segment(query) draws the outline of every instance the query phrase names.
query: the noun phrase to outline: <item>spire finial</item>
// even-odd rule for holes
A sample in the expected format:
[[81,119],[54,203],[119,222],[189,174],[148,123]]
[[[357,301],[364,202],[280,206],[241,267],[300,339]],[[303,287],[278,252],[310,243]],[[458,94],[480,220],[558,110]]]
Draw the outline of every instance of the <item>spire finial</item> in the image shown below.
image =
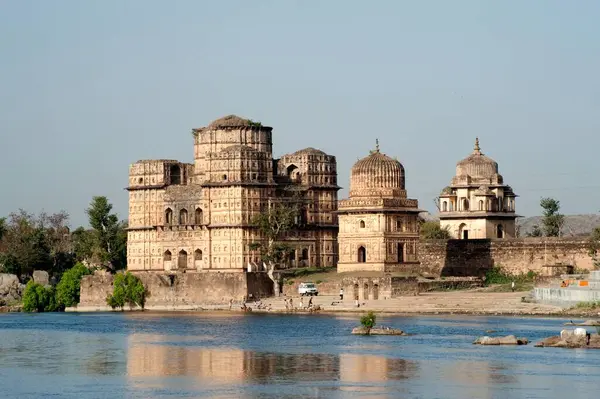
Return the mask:
[[479,140],[477,136],[475,140],[474,152],[480,154],[481,152],[480,146],[479,144]]
[[379,145],[379,141],[377,137],[376,140],[376,152],[378,153],[380,152]]

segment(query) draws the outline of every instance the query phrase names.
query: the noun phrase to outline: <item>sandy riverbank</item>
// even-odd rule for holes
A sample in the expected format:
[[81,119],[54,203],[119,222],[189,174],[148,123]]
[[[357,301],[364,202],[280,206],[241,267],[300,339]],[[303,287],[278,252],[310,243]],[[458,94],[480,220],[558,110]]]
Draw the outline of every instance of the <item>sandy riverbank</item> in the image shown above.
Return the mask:
[[[598,310],[587,310],[575,309],[565,310],[560,307],[542,304],[522,302],[522,298],[528,296],[528,292],[486,292],[478,290],[469,290],[465,291],[435,292],[384,300],[361,301],[361,306],[357,308],[352,300],[339,301],[339,296],[323,296],[313,297],[313,304],[321,307],[320,313],[360,313],[368,311],[384,314],[413,315],[449,314],[466,315],[509,315],[544,316],[598,316]],[[224,311],[241,312],[241,303],[234,303],[230,310],[229,304],[213,305],[148,306],[146,311]],[[268,309],[258,309],[256,303],[250,302],[246,305],[256,312],[286,313],[284,297],[279,298],[269,298],[262,301],[262,305]],[[83,312],[112,311],[111,307],[103,306],[89,306],[67,309],[67,311]],[[300,306],[300,297],[295,296],[293,302],[296,308]],[[303,298],[303,306],[308,305],[308,298]],[[309,312],[296,309],[293,313],[307,313]]]

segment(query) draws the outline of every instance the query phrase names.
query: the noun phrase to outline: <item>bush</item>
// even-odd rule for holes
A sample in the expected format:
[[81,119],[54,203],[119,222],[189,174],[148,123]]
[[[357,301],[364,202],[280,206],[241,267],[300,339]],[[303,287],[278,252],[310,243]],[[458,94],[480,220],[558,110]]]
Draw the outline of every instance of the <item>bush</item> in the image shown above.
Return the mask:
[[485,279],[485,285],[504,284],[510,284],[514,281],[516,283],[530,283],[534,281],[537,274],[533,271],[529,271],[518,275],[512,275],[507,273],[499,266],[495,266],[486,272]]
[[27,284],[23,296],[23,310],[26,312],[51,312],[60,310],[60,306],[57,302],[54,287],[47,288],[30,280]]
[[126,304],[131,308],[138,306],[143,309],[145,304],[145,300],[147,292],[140,279],[129,272],[125,273],[120,273],[115,276],[113,286],[113,294],[108,296],[106,303],[114,309],[118,307],[123,309]]
[[362,326],[368,329],[370,329],[374,327],[376,323],[376,316],[372,311],[368,311],[367,315],[362,316],[360,320]]
[[57,302],[62,306],[67,307],[76,306],[80,300],[80,288],[81,278],[85,275],[91,274],[91,271],[82,264],[78,262],[74,267],[64,272],[60,281],[56,288],[57,298]]

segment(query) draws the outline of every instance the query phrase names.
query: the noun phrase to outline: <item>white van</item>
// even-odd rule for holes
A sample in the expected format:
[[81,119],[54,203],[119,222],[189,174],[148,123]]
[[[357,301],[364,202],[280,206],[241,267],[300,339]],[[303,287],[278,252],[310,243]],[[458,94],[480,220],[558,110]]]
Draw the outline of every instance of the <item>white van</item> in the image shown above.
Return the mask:
[[318,290],[315,284],[310,282],[304,282],[299,285],[298,292],[301,296],[317,296],[318,294]]

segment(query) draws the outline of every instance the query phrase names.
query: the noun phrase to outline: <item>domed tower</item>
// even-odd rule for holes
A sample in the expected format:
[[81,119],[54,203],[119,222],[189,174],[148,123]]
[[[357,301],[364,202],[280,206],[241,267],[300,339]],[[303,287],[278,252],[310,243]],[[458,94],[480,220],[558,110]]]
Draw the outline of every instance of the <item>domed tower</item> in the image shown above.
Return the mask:
[[505,238],[516,237],[516,223],[515,202],[516,196],[511,187],[504,184],[503,177],[499,174],[498,163],[482,153],[478,138],[476,138],[473,153],[457,163],[455,176],[451,179],[451,184],[443,189],[440,195],[439,204],[441,225],[448,228],[453,238],[460,239],[476,239]]
[[408,199],[405,187],[405,169],[399,161],[381,153],[377,142],[376,149],[364,158],[355,163],[351,170],[349,198],[339,202],[338,210],[339,220],[339,231],[338,235],[339,253],[338,272],[363,271],[371,271],[390,272],[411,270],[417,263],[417,244],[419,236],[418,215],[418,200]]
[[228,115],[212,122],[206,127],[195,129],[192,131],[194,138],[194,156],[195,160],[194,167],[194,181],[199,184],[204,183],[210,177],[213,164],[209,163],[210,154],[215,154],[228,147],[235,146],[244,146],[252,148],[259,152],[265,153],[267,158],[272,158],[272,128],[257,122],[234,115]]

